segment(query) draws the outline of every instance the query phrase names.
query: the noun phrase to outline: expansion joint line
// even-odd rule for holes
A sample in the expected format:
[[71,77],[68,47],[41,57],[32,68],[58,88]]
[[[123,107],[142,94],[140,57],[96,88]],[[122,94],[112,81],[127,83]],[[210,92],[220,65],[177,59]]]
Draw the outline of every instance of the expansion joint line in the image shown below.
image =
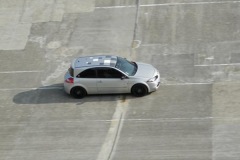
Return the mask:
[[121,113],[120,119],[119,119],[117,127],[116,135],[115,135],[112,147],[108,157],[107,160],[111,160],[112,156],[112,154],[114,150],[116,147],[116,142],[118,137],[120,133],[120,124],[121,124],[123,120],[122,116],[123,118],[123,113]]
[[133,46],[135,46],[135,42],[137,34],[138,26],[138,22],[139,12],[140,4],[140,0],[136,0],[136,12],[135,21],[134,30],[132,44],[132,48],[136,48]]

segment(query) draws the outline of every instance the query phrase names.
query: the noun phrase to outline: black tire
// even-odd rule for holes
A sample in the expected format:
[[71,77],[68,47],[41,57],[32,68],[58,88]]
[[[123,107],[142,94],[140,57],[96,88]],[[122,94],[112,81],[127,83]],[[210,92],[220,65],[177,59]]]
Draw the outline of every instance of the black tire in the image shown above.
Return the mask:
[[70,92],[71,96],[75,97],[73,98],[78,98],[79,99],[84,98],[87,94],[86,90],[84,88],[80,87],[73,87]]
[[140,97],[145,96],[148,92],[148,90],[146,86],[142,84],[137,84],[133,86],[131,90],[132,95],[137,96],[135,97]]

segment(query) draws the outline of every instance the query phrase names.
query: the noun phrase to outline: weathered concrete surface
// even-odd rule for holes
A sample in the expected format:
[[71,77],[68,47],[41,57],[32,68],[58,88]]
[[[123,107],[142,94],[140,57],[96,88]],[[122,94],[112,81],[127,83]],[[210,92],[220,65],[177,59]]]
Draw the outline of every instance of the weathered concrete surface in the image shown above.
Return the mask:
[[35,0],[13,0],[9,1],[5,0],[1,0],[0,11],[0,34],[2,35],[0,41],[0,50],[19,50],[24,49],[30,32],[31,24],[33,23],[55,21],[62,21],[63,15],[66,13],[72,13],[89,12],[94,10],[94,0],[88,0],[87,2],[83,0],[56,0],[58,1],[52,0],[45,0],[41,1]]
[[[0,160],[40,160],[45,159],[58,160],[85,159],[94,160],[190,160],[238,160],[240,156],[239,126],[240,114],[239,108],[240,84],[240,1],[236,0],[113,0],[50,0],[46,1],[30,0],[0,0],[0,131]],[[110,54],[119,55],[134,60],[153,64],[161,72],[162,84],[158,91],[142,98],[136,98],[129,95],[113,95],[89,96],[82,100],[76,100],[65,94],[62,89],[63,76],[72,59],[79,56],[93,54]]]
[[212,138],[214,152],[213,157],[215,159],[237,159],[240,157],[239,150],[239,136],[238,134],[240,129],[239,120],[239,107],[240,101],[238,97],[239,97],[240,86],[239,83],[217,83],[213,85],[213,91],[214,93],[212,103],[213,101],[213,110],[212,114],[215,119],[213,119],[213,140]]
[[84,52],[87,52],[87,54],[91,54],[91,52],[96,52],[104,54],[105,53],[110,54],[116,52],[129,52],[133,38],[133,34],[135,18],[135,11],[131,8],[123,8],[118,10],[112,9],[97,9],[93,12],[88,14],[79,14],[75,22],[75,29],[70,39],[68,47],[79,47],[83,48]]
[[134,6],[136,4],[136,0],[98,0],[96,1],[95,2],[95,6],[98,7],[108,7],[123,6]]

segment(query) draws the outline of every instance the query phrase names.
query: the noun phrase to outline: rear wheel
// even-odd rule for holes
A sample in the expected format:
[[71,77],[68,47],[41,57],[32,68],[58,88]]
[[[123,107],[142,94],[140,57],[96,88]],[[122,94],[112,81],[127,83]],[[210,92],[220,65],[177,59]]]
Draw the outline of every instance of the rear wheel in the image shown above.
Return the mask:
[[133,86],[131,90],[131,92],[134,96],[139,97],[145,96],[146,95],[148,91],[146,86],[142,84],[137,84]]
[[74,96],[72,97],[80,99],[86,96],[87,94],[86,90],[84,88],[80,87],[75,87],[73,88],[72,88],[70,92],[71,96]]

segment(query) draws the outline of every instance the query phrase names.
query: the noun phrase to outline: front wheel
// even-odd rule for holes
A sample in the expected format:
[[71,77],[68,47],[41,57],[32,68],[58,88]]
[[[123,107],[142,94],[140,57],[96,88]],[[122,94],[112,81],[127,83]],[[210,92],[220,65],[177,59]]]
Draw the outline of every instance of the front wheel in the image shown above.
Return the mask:
[[147,93],[148,92],[147,87],[141,84],[137,84],[133,86],[131,90],[131,92],[134,96],[139,97],[145,96]]
[[84,88],[80,87],[75,87],[71,89],[70,94],[72,96],[75,98],[81,99],[82,98],[86,96],[87,94],[86,90]]

